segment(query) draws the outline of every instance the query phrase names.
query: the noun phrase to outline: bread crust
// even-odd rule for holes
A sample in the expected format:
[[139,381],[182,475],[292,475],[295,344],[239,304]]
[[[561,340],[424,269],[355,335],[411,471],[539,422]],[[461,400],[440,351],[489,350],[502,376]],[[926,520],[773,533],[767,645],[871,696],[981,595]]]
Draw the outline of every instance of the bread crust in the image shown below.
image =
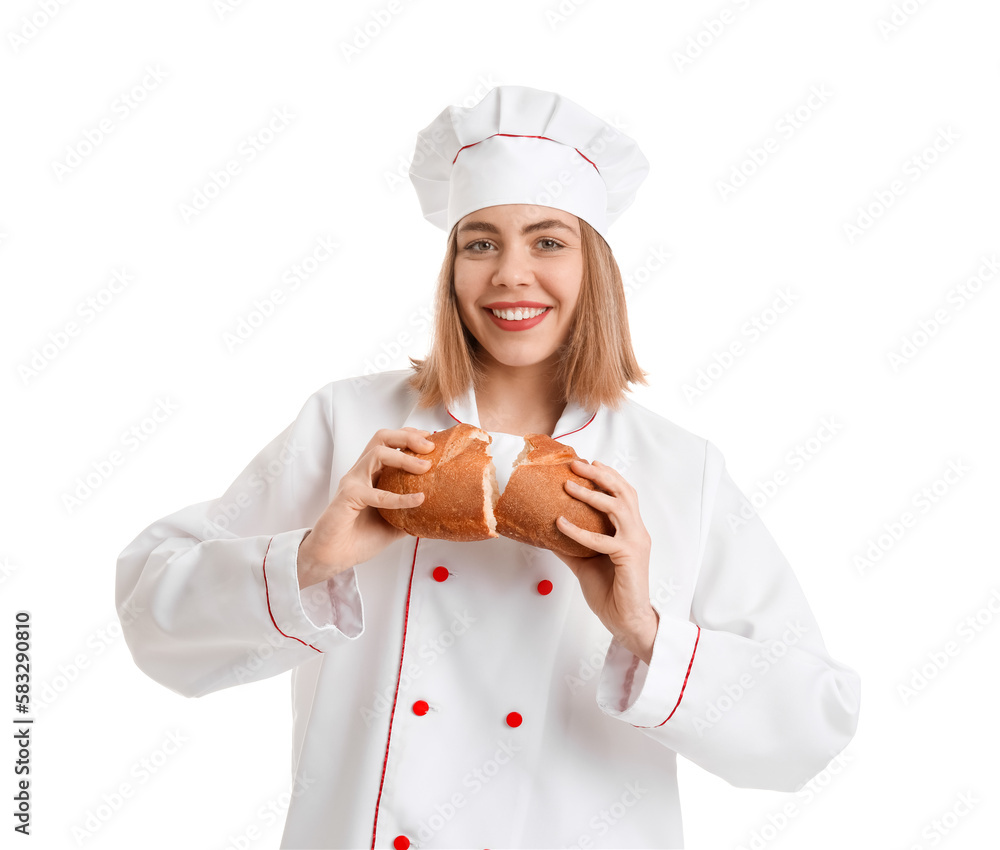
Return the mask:
[[569,464],[578,457],[574,449],[542,434],[527,434],[525,438],[525,451],[513,471],[496,507],[497,531],[502,535],[530,545],[571,556],[590,557],[598,553],[563,534],[555,524],[556,517],[562,515],[579,527],[610,536],[614,536],[615,528],[606,514],[569,495],[564,488],[564,482],[569,479],[588,489],[604,492],[591,481],[572,472]]
[[392,509],[378,509],[381,516],[392,525],[414,536],[465,542],[482,540],[497,537],[497,532],[489,527],[497,497],[493,461],[486,449],[492,438],[484,431],[463,422],[451,428],[433,433],[427,439],[436,446],[430,453],[420,454],[405,448],[400,451],[429,460],[432,464],[426,473],[415,474],[393,467],[384,467],[375,486],[380,489],[399,494],[424,492],[424,501],[414,508]]

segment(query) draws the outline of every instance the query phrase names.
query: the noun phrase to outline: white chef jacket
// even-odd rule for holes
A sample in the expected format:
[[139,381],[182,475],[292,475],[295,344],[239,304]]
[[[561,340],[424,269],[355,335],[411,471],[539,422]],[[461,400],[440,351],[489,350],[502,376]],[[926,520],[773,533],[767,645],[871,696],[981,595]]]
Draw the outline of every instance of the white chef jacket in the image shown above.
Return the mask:
[[191,506],[151,524],[119,556],[116,594],[119,609],[143,613],[122,618],[125,638],[139,668],[182,696],[197,696],[292,670],[294,784],[281,847],[295,848],[430,847],[683,847],[676,773],[677,753],[737,786],[793,791],[801,787],[852,739],[860,706],[857,673],[829,657],[809,606],[785,558],[728,474],[718,448],[630,400],[618,411],[567,405],[552,435],[584,458],[615,466],[636,489],[642,518],[651,536],[650,597],[660,619],[649,666],[617,644],[589,608],[572,573],[554,554],[504,538],[463,544],[405,536],[365,563],[302,591],[297,584],[297,548],[377,429],[411,426],[436,432],[460,422],[480,425],[473,391],[453,406],[419,410],[405,370],[330,383],[309,397],[294,422],[263,449],[220,498]]

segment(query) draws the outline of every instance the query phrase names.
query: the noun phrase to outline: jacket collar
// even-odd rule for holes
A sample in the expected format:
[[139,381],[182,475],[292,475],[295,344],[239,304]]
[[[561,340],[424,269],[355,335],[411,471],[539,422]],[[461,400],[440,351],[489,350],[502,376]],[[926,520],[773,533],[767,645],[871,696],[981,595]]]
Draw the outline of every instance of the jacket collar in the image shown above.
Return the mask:
[[[576,432],[582,429],[591,422],[596,415],[596,411],[588,411],[575,402],[569,401],[565,407],[551,436],[556,439]],[[474,388],[470,385],[464,396],[456,399],[447,409],[448,416],[453,420],[451,424],[462,422],[481,428]]]

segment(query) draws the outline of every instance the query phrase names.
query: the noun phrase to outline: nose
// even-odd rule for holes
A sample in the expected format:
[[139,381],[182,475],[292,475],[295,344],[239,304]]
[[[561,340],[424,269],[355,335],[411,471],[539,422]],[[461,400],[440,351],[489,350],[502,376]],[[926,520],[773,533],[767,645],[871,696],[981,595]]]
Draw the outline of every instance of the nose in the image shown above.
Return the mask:
[[502,250],[499,256],[493,278],[494,285],[503,286],[517,286],[531,283],[534,277],[531,259],[526,253],[515,249]]

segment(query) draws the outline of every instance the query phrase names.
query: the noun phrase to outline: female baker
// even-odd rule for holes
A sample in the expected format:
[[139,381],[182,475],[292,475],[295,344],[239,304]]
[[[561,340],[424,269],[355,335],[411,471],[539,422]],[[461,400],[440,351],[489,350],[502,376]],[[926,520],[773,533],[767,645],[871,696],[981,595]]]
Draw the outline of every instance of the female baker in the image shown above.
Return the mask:
[[[293,423],[269,443],[219,499],[191,506],[149,526],[119,556],[118,607],[145,613],[122,624],[135,661],[147,674],[182,695],[197,696],[291,670],[294,708],[293,790],[282,847],[682,847],[676,753],[741,787],[799,789],[850,741],[856,727],[860,687],[855,672],[831,659],[791,568],[728,474],[718,448],[623,397],[628,384],[644,380],[631,349],[620,273],[604,237],[609,224],[630,204],[648,164],[632,140],[558,94],[503,85],[470,109],[448,108],[420,134],[411,174],[425,217],[450,234],[436,297],[437,317],[432,349],[413,369],[333,382],[312,394]],[[548,433],[591,461],[573,467],[606,493],[568,486],[570,494],[609,514],[614,536],[585,532],[560,518],[558,530],[600,553],[589,559],[562,557],[502,537],[468,544],[409,537],[383,521],[375,508],[413,507],[423,496],[389,494],[372,486],[384,466],[422,473],[427,461],[396,450],[431,451],[426,434],[467,422],[489,431],[501,488],[526,432]]]

